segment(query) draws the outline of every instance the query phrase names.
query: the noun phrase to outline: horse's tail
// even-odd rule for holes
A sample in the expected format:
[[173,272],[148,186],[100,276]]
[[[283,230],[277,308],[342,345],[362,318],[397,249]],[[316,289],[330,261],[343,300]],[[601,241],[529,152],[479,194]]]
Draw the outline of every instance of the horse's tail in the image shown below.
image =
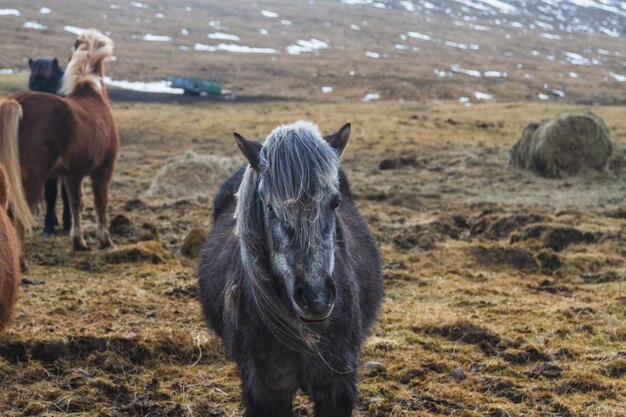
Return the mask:
[[71,96],[75,92],[83,85],[90,85],[97,93],[103,90],[103,60],[113,54],[113,42],[111,39],[95,29],[87,29],[82,34],[77,37],[72,55],[64,74],[60,93],[67,96]]
[[18,101],[11,99],[5,99],[0,101],[0,162],[4,167],[6,171],[6,189],[0,190],[0,194],[6,195],[5,201],[10,204],[14,218],[25,230],[29,231],[32,227],[34,221],[32,213],[26,200],[22,180],[19,152],[18,139],[18,134],[19,126],[22,115],[22,108]]

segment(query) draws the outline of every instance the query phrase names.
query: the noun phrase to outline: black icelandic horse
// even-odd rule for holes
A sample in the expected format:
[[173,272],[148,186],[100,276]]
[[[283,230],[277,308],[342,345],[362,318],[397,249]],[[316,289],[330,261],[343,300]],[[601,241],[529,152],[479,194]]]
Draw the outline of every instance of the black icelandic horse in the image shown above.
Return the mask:
[[247,417],[293,417],[292,402],[297,389],[301,389],[314,401],[315,417],[349,417],[357,403],[357,373],[361,347],[377,314],[383,294],[380,261],[375,241],[353,203],[347,178],[339,166],[340,156],[349,139],[350,124],[346,124],[336,133],[323,138],[315,124],[301,121],[278,127],[268,136],[263,145],[235,133],[236,144],[249,162],[223,184],[214,201],[214,226],[205,244],[199,270],[200,301],[207,324],[221,337],[229,355],[238,365]]
[[[59,65],[57,58],[40,57],[35,60],[29,59],[29,65],[30,71],[28,88],[32,91],[43,92],[57,95],[61,87],[64,72],[63,68]],[[58,192],[58,178],[55,176],[50,178],[45,182],[44,196],[46,207],[46,211],[44,223],[44,235],[53,235],[55,232],[55,227],[59,224],[56,212],[56,204]],[[67,232],[71,229],[72,223],[68,197],[67,193],[63,184],[61,184],[61,191],[63,206],[63,230]]]

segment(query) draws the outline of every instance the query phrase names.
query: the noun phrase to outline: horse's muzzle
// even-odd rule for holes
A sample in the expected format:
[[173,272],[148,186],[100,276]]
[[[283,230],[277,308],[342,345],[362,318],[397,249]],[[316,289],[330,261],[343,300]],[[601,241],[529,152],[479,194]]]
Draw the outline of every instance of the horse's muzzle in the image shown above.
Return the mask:
[[300,319],[306,322],[318,322],[326,320],[332,313],[335,303],[335,298],[336,292],[334,284],[330,281],[326,288],[318,289],[317,291],[312,288],[300,287],[294,292],[293,303],[294,307]]

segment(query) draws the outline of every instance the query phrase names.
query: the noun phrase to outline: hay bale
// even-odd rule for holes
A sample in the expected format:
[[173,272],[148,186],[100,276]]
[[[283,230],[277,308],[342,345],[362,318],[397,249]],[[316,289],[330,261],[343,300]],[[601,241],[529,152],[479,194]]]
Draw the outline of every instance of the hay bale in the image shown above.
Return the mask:
[[212,199],[222,182],[232,174],[242,163],[242,159],[215,155],[200,155],[189,149],[184,155],[173,158],[164,165],[154,179],[146,193],[147,197],[158,197],[177,200],[201,198]]
[[532,123],[527,126],[518,142],[510,149],[509,160],[509,167],[529,170],[547,178],[558,178],[583,173],[589,169],[601,171],[608,171],[609,160],[613,152],[613,145],[610,139],[608,129],[601,118],[590,112],[579,115],[566,115],[544,120],[539,123]]

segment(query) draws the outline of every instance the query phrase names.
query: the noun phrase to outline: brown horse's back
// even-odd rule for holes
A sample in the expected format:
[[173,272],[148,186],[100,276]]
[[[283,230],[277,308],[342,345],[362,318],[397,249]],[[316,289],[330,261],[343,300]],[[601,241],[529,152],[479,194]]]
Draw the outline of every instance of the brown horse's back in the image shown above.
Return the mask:
[[45,180],[51,175],[88,175],[102,165],[110,163],[116,159],[119,149],[119,138],[111,110],[106,98],[99,94],[77,94],[70,99],[47,93],[23,91],[6,96],[17,101],[21,105],[23,114],[19,129],[19,149],[22,172],[28,172],[28,176],[24,178],[27,202],[31,207],[38,202]]
[[48,93],[23,91],[11,94],[6,98],[16,100],[22,108],[22,118],[19,125],[19,158],[23,175],[27,171],[28,175],[23,176],[24,187],[28,204],[33,207],[39,200],[43,185],[63,151],[68,145],[69,139],[72,133],[71,111],[64,98]]
[[12,317],[14,308],[16,303],[20,277],[19,272],[19,253],[17,241],[12,225],[6,213],[7,189],[7,182],[5,172],[0,164],[0,332],[4,329]]

